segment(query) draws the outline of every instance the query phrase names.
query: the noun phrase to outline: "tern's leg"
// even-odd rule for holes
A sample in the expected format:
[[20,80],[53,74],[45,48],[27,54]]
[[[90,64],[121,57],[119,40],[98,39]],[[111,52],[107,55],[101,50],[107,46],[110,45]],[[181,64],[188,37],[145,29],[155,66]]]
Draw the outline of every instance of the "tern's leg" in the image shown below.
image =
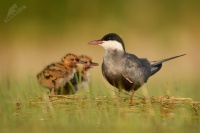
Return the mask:
[[133,89],[132,92],[130,99],[132,102],[133,96],[135,91]]

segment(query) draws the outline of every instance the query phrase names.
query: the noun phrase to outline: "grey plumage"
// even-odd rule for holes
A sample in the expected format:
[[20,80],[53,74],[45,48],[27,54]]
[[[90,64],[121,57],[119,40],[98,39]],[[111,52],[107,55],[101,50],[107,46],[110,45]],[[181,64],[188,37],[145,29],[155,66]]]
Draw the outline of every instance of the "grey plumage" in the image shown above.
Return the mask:
[[181,55],[175,56],[168,58],[156,61],[150,61],[151,69],[151,77],[153,75],[161,69],[162,65],[162,63],[163,63],[170,60],[180,57],[185,55],[187,54],[183,54]]
[[162,63],[184,55],[186,54],[176,56],[169,58],[161,60],[155,61],[148,61],[147,59],[143,58],[138,58],[136,55],[132,54],[126,53],[124,43],[120,36],[114,33],[110,33],[110,34],[105,35],[102,39],[89,42],[89,44],[97,45],[101,45],[105,50],[105,52],[102,65],[102,71],[103,75],[110,84],[120,89],[121,88],[125,89],[126,91],[130,91],[132,90],[133,92],[139,88],[145,83],[148,81],[148,78],[156,73],[161,69],[162,65]]

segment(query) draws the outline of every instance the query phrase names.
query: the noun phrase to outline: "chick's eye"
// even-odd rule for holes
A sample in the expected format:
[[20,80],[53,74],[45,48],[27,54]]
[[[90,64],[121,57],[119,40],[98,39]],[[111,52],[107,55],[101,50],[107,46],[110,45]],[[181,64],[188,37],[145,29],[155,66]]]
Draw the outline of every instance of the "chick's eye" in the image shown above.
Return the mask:
[[71,60],[72,61],[74,61],[73,57]]
[[83,62],[86,64],[87,64],[87,61]]

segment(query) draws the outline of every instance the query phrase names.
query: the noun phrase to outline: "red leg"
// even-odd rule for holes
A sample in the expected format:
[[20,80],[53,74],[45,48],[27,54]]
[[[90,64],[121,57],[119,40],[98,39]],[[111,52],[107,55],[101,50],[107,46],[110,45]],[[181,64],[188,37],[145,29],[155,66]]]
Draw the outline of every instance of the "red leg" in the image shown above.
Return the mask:
[[132,90],[132,93],[130,99],[132,101],[134,93],[134,90]]

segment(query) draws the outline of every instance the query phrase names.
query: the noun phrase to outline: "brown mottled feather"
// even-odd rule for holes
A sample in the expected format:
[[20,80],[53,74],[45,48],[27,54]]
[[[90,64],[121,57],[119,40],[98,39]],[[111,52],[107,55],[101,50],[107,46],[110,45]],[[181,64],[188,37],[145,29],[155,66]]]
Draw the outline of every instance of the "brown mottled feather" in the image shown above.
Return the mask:
[[49,88],[50,90],[54,89],[58,89],[59,88],[69,81],[69,80],[73,78],[75,70],[74,67],[75,69],[78,60],[79,60],[78,56],[77,56],[73,54],[66,54],[61,60],[61,62],[53,63],[44,68],[44,70],[37,75],[37,79],[38,81],[41,85],[42,86],[46,88]]
[[98,64],[93,62],[92,63],[92,58],[88,56],[84,55],[80,55],[82,56],[79,56],[79,63],[77,64],[76,71],[75,75],[77,75],[70,80],[71,84],[67,82],[64,87],[63,93],[66,94],[73,94],[78,91],[78,84],[82,85],[81,86],[81,88],[83,88],[87,85],[89,78],[89,74],[88,70],[94,66],[98,66]]

